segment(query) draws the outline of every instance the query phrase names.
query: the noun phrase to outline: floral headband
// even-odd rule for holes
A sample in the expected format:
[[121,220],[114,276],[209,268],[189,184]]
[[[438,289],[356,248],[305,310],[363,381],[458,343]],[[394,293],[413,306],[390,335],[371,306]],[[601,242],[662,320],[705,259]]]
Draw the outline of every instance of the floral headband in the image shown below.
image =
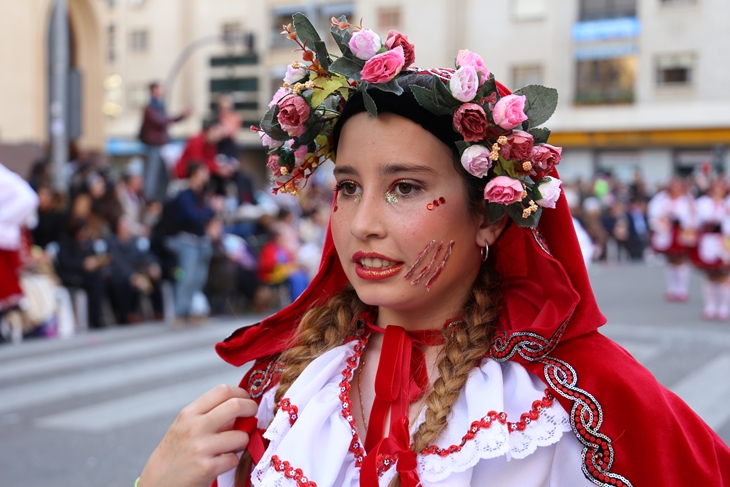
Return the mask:
[[273,171],[274,191],[295,194],[319,165],[329,159],[334,161],[333,130],[349,97],[356,92],[361,92],[366,110],[377,117],[377,106],[367,90],[373,88],[398,95],[404,93],[397,81],[398,76],[415,73],[432,75],[432,90],[412,84],[409,89],[420,106],[437,116],[452,115],[454,128],[464,139],[455,143],[463,166],[472,176],[489,179],[483,193],[490,220],[495,221],[507,214],[520,226],[536,227],[543,208],[554,208],[561,193],[561,181],[548,175],[560,161],[562,149],[548,144],[549,130],[539,126],[551,116],[557,105],[558,95],[556,90],[532,84],[502,97],[495,79],[478,55],[467,50],[460,50],[455,61],[455,68],[424,71],[414,68],[415,49],[406,36],[392,29],[384,42],[374,31],[348,23],[345,16],[332,20],[331,33],[341,52],[340,57],[330,53],[305,14],[297,13],[282,33],[298,45],[303,61],[294,61],[288,66],[283,86],[276,92],[258,129],[254,127],[268,151],[268,167]]

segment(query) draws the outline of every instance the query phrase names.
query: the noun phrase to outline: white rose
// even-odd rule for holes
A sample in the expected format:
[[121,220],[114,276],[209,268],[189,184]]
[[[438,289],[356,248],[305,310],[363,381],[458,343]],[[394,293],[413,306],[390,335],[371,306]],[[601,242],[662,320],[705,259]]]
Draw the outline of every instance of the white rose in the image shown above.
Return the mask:
[[492,162],[490,158],[490,151],[487,147],[480,145],[473,145],[464,150],[461,157],[461,162],[466,171],[475,176],[480,178],[486,175],[492,166]]
[[300,65],[296,69],[290,64],[287,68],[286,74],[283,81],[289,84],[293,84],[301,80],[307,76],[308,70]]
[[562,180],[548,176],[540,180],[537,189],[542,197],[542,198],[536,201],[537,204],[545,208],[555,208],[557,202],[561,193],[561,188]]
[[382,47],[382,42],[380,37],[373,31],[369,29],[362,29],[352,34],[349,44],[350,49],[356,57],[362,60],[368,60],[374,56]]

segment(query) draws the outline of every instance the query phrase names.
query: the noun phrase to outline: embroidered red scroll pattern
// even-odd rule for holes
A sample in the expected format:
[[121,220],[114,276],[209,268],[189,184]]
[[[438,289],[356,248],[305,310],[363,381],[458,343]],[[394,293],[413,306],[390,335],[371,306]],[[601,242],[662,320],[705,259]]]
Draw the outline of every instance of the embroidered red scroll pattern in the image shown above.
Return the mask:
[[283,410],[289,415],[289,419],[290,425],[294,426],[294,424],[298,418],[298,406],[291,404],[291,400],[287,398],[282,398],[279,403],[279,409]]
[[632,483],[622,476],[610,472],[614,458],[614,451],[609,437],[599,431],[603,420],[603,412],[599,403],[591,394],[577,387],[577,373],[571,366],[560,360],[550,357],[546,357],[540,361],[544,364],[544,373],[547,383],[560,394],[573,402],[570,414],[571,425],[579,440],[584,445],[582,470],[585,476],[595,484],[604,487],[614,486],[621,487],[632,487]]
[[301,469],[292,467],[288,461],[281,461],[277,455],[273,455],[271,461],[275,470],[282,473],[285,477],[295,481],[299,487],[315,487],[318,485],[306,477]]
[[519,421],[515,422],[511,422],[507,421],[507,414],[504,412],[491,411],[485,416],[479,420],[472,423],[468,432],[463,436],[460,445],[452,445],[446,448],[442,448],[435,445],[434,444],[419,452],[424,455],[437,455],[443,457],[461,451],[468,441],[473,440],[480,431],[489,428],[496,422],[507,426],[510,433],[517,431],[522,431],[532,422],[537,420],[543,410],[549,407],[553,404],[554,398],[550,392],[546,389],[542,399],[534,401],[530,411],[522,414]]
[[357,366],[358,362],[367,342],[367,337],[362,337],[354,346],[354,354],[347,359],[345,368],[342,373],[343,378],[340,384],[340,392],[339,396],[342,406],[342,415],[348,422],[351,428],[352,438],[349,449],[353,454],[355,458],[357,468],[361,467],[365,455],[365,451],[356,429],[354,417],[352,411],[352,403],[350,399],[350,390],[353,371]]
[[252,399],[257,399],[260,397],[269,389],[271,385],[278,381],[278,377],[284,371],[284,364],[277,358],[268,363],[265,368],[256,368],[255,370],[251,371],[248,382],[248,391]]

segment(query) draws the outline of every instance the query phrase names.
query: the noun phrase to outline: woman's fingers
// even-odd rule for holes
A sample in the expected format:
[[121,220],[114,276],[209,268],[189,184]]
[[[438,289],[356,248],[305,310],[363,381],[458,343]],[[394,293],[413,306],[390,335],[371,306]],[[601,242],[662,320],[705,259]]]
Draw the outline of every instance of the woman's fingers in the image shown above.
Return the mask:
[[216,434],[211,440],[213,442],[213,448],[218,452],[218,456],[228,453],[237,453],[242,451],[249,445],[249,435],[245,432],[237,430],[231,430]]
[[251,417],[256,415],[258,408],[257,404],[253,400],[237,397],[228,399],[217,406],[204,416],[206,425],[205,429],[213,432],[222,430],[231,421],[238,417]]
[[205,414],[212,410],[222,403],[231,398],[241,398],[248,399],[250,396],[244,389],[230,385],[222,384],[212,389],[201,396],[186,407],[187,412],[194,414]]

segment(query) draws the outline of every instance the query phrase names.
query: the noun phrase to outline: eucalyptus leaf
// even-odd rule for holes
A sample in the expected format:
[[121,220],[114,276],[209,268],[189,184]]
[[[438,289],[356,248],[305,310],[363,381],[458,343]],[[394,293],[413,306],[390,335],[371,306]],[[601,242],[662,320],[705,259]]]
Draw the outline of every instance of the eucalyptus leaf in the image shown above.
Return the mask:
[[318,33],[307,17],[303,13],[299,12],[293,15],[293,21],[294,29],[300,41],[308,47],[313,48],[316,41],[322,41]]
[[417,102],[425,109],[437,116],[450,114],[452,112],[448,108],[438,105],[434,100],[432,91],[416,85],[412,85],[410,88]]
[[452,110],[463,104],[462,102],[453,97],[449,89],[441,79],[437,76],[433,76],[434,92],[437,101],[439,105],[444,105]]
[[348,55],[348,52],[351,56],[351,52],[347,43],[345,43],[342,35],[337,27],[333,26],[331,32],[332,36],[340,50],[343,55]]
[[359,80],[361,79],[361,73],[364,63],[362,65],[349,58],[344,57],[340,57],[333,62],[330,67],[331,71],[352,79]]
[[279,109],[278,105],[275,104],[268,110],[262,119],[261,124],[261,129],[274,140],[281,141],[285,141],[291,138],[281,127],[277,118]]
[[528,117],[529,127],[536,127],[547,121],[552,115],[557,107],[558,99],[558,94],[557,90],[539,85],[529,85],[514,92],[514,94],[526,96],[526,100],[524,112]]
[[321,132],[322,124],[317,121],[313,122],[315,123],[311,123],[305,132],[297,139],[295,144],[292,145],[292,149],[296,150],[298,147],[307,145],[314,141],[317,136]]
[[373,117],[377,117],[377,109],[376,105],[374,101],[367,91],[367,87],[362,88],[362,94],[365,107],[367,110]]
[[503,204],[487,202],[486,207],[489,220],[492,223],[496,222],[504,216],[507,212],[507,207]]
[[548,128],[543,127],[539,128],[533,128],[528,132],[533,136],[535,144],[543,144],[547,142],[551,132]]
[[460,154],[464,154],[463,153],[470,145],[470,144],[464,141],[456,141],[455,144]]

